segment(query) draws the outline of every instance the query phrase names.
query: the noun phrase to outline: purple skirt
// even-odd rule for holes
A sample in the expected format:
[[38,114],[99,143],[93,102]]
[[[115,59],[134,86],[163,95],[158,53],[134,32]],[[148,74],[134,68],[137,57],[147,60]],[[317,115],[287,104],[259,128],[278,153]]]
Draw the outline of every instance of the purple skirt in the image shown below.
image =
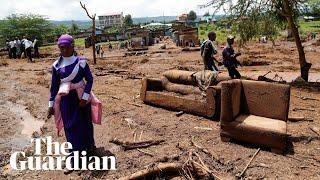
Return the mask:
[[94,135],[93,126],[91,118],[91,103],[87,104],[84,108],[79,107],[79,103],[80,101],[77,94],[75,90],[71,90],[68,95],[62,97],[60,106],[62,119],[64,124],[64,129],[67,141],[71,143],[73,147],[71,151],[87,151],[95,146],[94,139]]

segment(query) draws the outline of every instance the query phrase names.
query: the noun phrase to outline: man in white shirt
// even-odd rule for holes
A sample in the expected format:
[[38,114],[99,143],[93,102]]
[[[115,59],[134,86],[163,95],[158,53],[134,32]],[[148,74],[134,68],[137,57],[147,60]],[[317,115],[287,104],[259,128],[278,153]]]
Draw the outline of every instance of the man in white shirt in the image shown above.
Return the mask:
[[24,43],[23,41],[25,49],[27,57],[28,57],[28,62],[34,62],[32,59],[32,52],[31,54],[32,49],[32,45],[33,43],[29,40],[27,39],[28,38],[24,39]]
[[9,43],[10,47],[11,57],[15,59],[17,58],[16,53],[16,42],[13,38]]

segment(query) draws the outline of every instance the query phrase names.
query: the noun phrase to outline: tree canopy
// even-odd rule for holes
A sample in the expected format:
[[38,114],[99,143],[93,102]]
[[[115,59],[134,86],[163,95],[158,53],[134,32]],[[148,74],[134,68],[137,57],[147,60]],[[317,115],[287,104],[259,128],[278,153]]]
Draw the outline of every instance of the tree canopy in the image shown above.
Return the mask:
[[209,12],[207,12],[202,16],[206,17],[210,16]]
[[188,15],[187,18],[189,20],[193,21],[197,19],[197,17],[196,13],[192,10],[191,10]]
[[72,22],[70,29],[70,34],[74,35],[75,34],[79,32],[79,27],[76,23]]
[[24,35],[25,36],[31,40],[35,38],[37,38],[41,44],[44,39],[51,41],[53,41],[56,37],[60,35],[68,32],[68,28],[66,26],[62,25],[57,26],[52,23],[45,17],[40,15],[28,14],[12,14],[0,22],[0,37],[3,42],[6,39],[11,39],[17,37],[21,39]]
[[125,15],[124,19],[124,23],[123,21],[125,27],[129,27],[133,25],[133,21],[132,18],[130,14],[126,15]]

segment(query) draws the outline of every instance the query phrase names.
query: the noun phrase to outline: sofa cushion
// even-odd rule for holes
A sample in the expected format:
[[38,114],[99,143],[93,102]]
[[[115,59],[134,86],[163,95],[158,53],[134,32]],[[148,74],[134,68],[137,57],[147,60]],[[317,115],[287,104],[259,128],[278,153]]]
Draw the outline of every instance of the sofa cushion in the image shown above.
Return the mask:
[[287,126],[286,122],[282,121],[283,120],[272,119],[264,117],[252,115],[239,115],[234,122],[234,123],[241,124],[241,126],[246,126],[255,128],[263,130],[277,133],[286,134],[287,130]]
[[243,90],[242,92],[244,96],[242,103],[243,107],[247,114],[251,114],[253,115],[267,117],[269,118],[282,120],[286,121],[288,116],[289,107],[290,93],[290,86],[288,85],[271,83],[265,82],[242,80],[242,84]]

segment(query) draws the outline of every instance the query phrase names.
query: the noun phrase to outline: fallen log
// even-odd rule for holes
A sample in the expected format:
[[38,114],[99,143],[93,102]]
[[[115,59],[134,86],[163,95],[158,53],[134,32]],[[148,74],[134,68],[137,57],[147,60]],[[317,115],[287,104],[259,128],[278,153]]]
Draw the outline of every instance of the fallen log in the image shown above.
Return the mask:
[[306,121],[311,121],[312,123],[313,119],[309,119],[304,117],[289,117],[288,120],[292,122]]
[[182,169],[182,164],[180,163],[161,163],[156,166],[142,170],[128,176],[120,178],[120,180],[130,180],[143,179],[147,179],[148,176],[154,175],[155,176],[159,174],[159,173],[163,174],[170,173],[174,173],[178,175],[179,173]]
[[116,139],[113,139],[108,142],[113,143],[115,143],[113,144],[119,145],[123,147],[125,151],[128,150],[130,150],[140,148],[146,148],[151,146],[158,145],[165,141],[166,140],[153,140],[149,141],[135,142],[129,142],[121,141],[115,138]]
[[294,108],[293,111],[304,111],[302,110],[309,111],[317,111],[315,109],[311,108]]
[[309,97],[300,96],[292,95],[295,97],[299,98],[303,100],[309,100],[320,101],[320,99]]

